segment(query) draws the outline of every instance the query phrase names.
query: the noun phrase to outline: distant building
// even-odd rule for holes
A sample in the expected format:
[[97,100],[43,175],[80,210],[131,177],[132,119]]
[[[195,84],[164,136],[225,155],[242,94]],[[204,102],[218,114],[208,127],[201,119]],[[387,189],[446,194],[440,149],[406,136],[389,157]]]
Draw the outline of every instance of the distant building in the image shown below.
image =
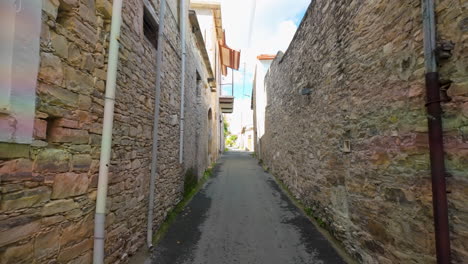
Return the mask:
[[253,138],[254,150],[258,158],[262,160],[262,138],[265,132],[265,111],[267,104],[267,98],[266,89],[264,81],[266,75],[272,62],[276,56],[274,55],[267,55],[264,54],[257,56],[257,63],[255,67],[252,92],[251,104],[251,108],[253,111]]

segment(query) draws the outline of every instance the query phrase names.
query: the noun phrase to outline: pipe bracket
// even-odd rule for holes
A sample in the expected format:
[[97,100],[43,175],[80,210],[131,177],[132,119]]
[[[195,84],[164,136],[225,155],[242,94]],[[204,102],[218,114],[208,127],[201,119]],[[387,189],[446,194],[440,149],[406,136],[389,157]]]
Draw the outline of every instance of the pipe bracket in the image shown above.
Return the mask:
[[441,100],[433,100],[435,101],[430,101],[426,103],[425,104],[426,107],[430,105],[436,103],[440,103],[444,101]]

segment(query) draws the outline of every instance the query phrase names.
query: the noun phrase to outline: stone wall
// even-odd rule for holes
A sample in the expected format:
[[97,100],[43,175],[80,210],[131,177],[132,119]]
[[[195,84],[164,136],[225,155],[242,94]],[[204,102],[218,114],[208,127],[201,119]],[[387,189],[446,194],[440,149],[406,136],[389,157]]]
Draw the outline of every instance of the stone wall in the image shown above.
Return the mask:
[[[34,132],[34,142],[30,145],[0,143],[1,210],[0,215],[0,263],[47,263],[52,260],[61,263],[92,263],[94,216],[102,128],[108,45],[112,4],[106,0],[44,0],[41,42],[41,60],[38,80],[36,118]],[[143,34],[143,0],[125,0],[122,12],[123,17],[120,54],[118,69],[110,178],[107,201],[106,236],[106,263],[127,262],[129,256],[145,243],[152,140],[155,83],[156,75],[156,50]],[[161,112],[159,128],[158,169],[156,188],[154,223],[156,230],[173,207],[180,199],[183,189],[184,166],[179,163],[180,63],[180,38],[177,18],[172,7],[177,5],[177,0],[171,0],[167,8],[165,34],[169,40],[164,48],[164,60],[161,96]],[[193,42],[188,42],[189,58],[187,64],[188,79],[192,79],[197,66],[204,75],[202,60]],[[186,103],[191,106],[195,97],[187,96]],[[157,1],[150,1],[156,11],[160,9]],[[187,123],[189,134],[194,132],[192,123]],[[211,103],[211,93],[207,99],[203,98],[204,102]],[[186,83],[193,90],[193,82]],[[204,162],[199,170],[207,168]],[[202,118],[194,114],[193,119]]]
[[[199,177],[203,176],[204,171],[211,163],[209,156],[213,157],[213,161],[217,159],[219,155],[217,146],[213,148],[209,152],[208,147],[209,134],[211,129],[212,135],[216,135],[216,132],[219,128],[219,124],[210,128],[209,125],[208,113],[210,108],[214,111],[219,109],[218,91],[211,91],[207,81],[209,77],[206,67],[212,67],[205,65],[204,61],[195,58],[202,58],[201,50],[193,49],[188,53],[186,77],[185,100],[184,163],[185,170],[193,169]],[[187,34],[188,46],[196,47],[196,42],[195,34]]]
[[[272,173],[284,182],[296,197],[298,197],[360,263],[435,263],[435,250],[425,97],[423,42],[421,8],[420,0],[398,1],[340,1],[314,0],[310,6],[286,54],[279,54],[266,77],[267,96],[266,121],[266,134],[262,137],[263,158]],[[454,81],[448,92],[453,101],[443,104],[446,158],[448,171],[453,176],[447,179],[453,263],[464,263],[468,257],[468,133],[468,38],[467,17],[468,5],[462,1],[436,1],[439,41],[453,41],[452,57],[440,61],[441,78]],[[310,89],[310,95],[300,95]],[[348,142],[351,150],[345,149]]]

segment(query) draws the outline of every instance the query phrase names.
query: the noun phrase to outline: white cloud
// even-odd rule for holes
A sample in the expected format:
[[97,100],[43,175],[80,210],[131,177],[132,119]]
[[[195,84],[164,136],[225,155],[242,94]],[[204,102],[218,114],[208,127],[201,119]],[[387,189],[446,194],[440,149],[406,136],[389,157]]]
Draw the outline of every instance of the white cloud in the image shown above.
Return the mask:
[[[249,57],[248,61],[254,58],[261,53],[268,53],[275,54],[280,50],[285,51],[289,44],[297,29],[298,21],[310,3],[311,0],[223,0],[222,4],[223,12],[223,25],[226,30],[227,43],[233,48],[242,50],[242,61]],[[250,49],[247,51],[249,44],[249,33],[251,13],[254,1],[256,1],[255,18],[252,27],[252,37]]]
[[257,39],[254,48],[253,46],[253,51],[257,54],[276,54],[280,50],[284,52],[288,47],[297,29],[297,27],[291,19],[286,21],[282,21],[277,27],[275,32],[268,37],[261,39]]
[[[251,93],[251,85],[257,56],[261,54],[276,54],[279,50],[286,51],[296,31],[301,18],[312,0],[222,0],[222,6],[223,26],[226,31],[226,39],[227,43],[230,47],[241,51],[241,70],[235,74],[235,83],[242,88],[235,89],[236,96],[244,97]],[[244,84],[243,69],[244,63],[247,63],[245,86],[239,84]],[[251,16],[254,4],[255,2],[255,18],[251,27]],[[249,34],[250,28],[252,29],[251,42],[249,48]],[[229,75],[226,79],[225,83],[231,83],[231,76]]]

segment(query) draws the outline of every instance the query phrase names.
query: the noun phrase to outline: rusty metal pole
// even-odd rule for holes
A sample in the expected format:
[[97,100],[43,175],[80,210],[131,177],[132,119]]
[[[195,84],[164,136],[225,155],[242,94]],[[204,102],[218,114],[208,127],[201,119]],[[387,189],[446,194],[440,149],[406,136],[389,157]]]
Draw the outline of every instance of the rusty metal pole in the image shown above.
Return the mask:
[[432,182],[433,204],[434,221],[436,242],[437,262],[440,264],[450,264],[450,241],[449,234],[448,211],[447,201],[444,156],[443,137],[440,98],[440,86],[438,73],[427,73],[426,76],[427,103],[429,143],[430,151],[431,170]]
[[447,197],[446,184],[446,172],[444,160],[443,132],[442,125],[442,113],[440,91],[440,82],[439,75],[437,71],[436,50],[436,28],[434,2],[433,0],[422,0],[424,32],[424,47],[426,71],[426,81],[427,103],[426,103],[428,118],[428,130],[430,155],[433,201],[433,207],[436,247],[437,264],[450,264],[450,244]]

